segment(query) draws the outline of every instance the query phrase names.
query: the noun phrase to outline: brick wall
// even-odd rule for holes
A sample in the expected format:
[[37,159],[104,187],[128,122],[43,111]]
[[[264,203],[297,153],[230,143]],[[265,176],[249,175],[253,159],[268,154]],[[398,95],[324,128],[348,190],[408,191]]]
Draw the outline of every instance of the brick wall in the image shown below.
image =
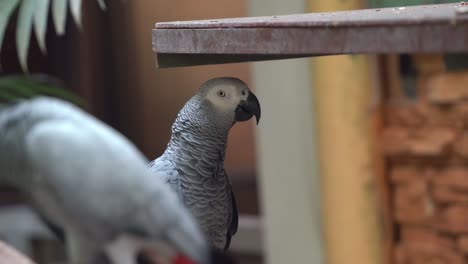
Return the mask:
[[448,263],[455,264],[468,262],[468,72],[448,72],[429,75],[418,80],[418,91],[422,92],[420,97],[415,101],[401,102],[386,106],[385,113],[386,127],[383,134],[383,149],[387,159],[391,193],[393,220],[396,227],[394,254],[394,262],[399,264]]

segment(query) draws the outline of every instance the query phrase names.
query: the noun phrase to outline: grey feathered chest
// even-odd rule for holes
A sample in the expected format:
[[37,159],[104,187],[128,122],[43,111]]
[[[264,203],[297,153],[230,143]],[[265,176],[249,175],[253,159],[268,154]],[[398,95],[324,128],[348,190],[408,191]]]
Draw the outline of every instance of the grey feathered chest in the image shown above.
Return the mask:
[[230,126],[224,128],[214,125],[208,120],[202,120],[194,113],[183,109],[179,114],[172,128],[172,136],[167,148],[162,156],[155,160],[151,165],[153,171],[167,180],[197,220],[208,239],[213,245],[219,248],[225,248],[229,243],[230,237],[233,233],[232,228],[233,222],[237,223],[237,209],[233,203],[234,199],[228,179],[224,169],[224,160],[228,134]]

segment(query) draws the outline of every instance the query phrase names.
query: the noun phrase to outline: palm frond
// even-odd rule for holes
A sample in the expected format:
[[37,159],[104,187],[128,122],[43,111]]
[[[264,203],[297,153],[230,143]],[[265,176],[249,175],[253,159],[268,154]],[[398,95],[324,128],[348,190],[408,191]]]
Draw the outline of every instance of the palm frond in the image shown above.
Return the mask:
[[45,38],[46,34],[47,24],[49,9],[49,4],[50,4],[49,0],[42,0],[36,2],[36,11],[34,15],[34,28],[36,37],[40,48],[43,53],[46,53],[46,49]]
[[17,6],[20,0],[0,0],[0,53],[1,51],[3,41],[3,37],[6,27],[8,24],[11,15]]
[[[30,42],[31,30],[34,24],[34,30],[39,46],[43,52],[46,52],[46,47],[45,40],[49,10],[51,10],[54,26],[57,34],[62,35],[65,33],[65,28],[68,9],[69,8],[75,22],[79,27],[81,24],[81,12],[82,0],[0,0],[0,52],[2,45],[6,28],[13,13],[19,5],[19,9],[16,32],[16,38],[18,54],[18,59],[23,70],[27,72],[27,62],[28,50]],[[105,10],[106,6],[104,0],[96,0],[101,9]]]
[[97,0],[98,3],[101,9],[104,10],[106,9],[106,5],[104,1],[105,0]]
[[65,32],[65,25],[66,21],[67,9],[68,0],[53,0],[52,5],[52,14],[55,27],[55,29],[58,35],[63,35]]
[[70,2],[70,8],[71,12],[76,24],[80,27],[81,27],[81,4],[82,0],[69,0]]
[[27,53],[29,46],[31,31],[35,9],[36,0],[22,0],[22,4],[19,11],[17,26],[16,42],[17,46],[17,50],[20,64],[23,69],[27,71]]

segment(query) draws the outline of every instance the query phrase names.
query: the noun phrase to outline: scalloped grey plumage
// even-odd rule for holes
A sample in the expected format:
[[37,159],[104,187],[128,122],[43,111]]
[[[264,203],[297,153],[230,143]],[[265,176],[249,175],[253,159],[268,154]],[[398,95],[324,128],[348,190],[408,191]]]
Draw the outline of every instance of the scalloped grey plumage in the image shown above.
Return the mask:
[[236,78],[222,77],[209,80],[202,85],[200,89],[185,105],[178,114],[172,128],[172,135],[165,151],[161,156],[150,163],[151,170],[164,178],[176,191],[198,221],[201,227],[211,244],[217,248],[226,250],[229,246],[231,238],[237,231],[238,221],[237,205],[224,166],[225,155],[229,130],[236,121],[244,121],[255,115],[258,119],[260,115],[260,106],[254,94],[249,90],[249,98],[255,98],[256,114],[250,113],[248,118],[243,116],[242,120],[236,120],[235,108],[230,114],[220,114],[217,109],[205,97],[209,89],[213,89],[219,85],[231,85],[247,89],[247,84]]

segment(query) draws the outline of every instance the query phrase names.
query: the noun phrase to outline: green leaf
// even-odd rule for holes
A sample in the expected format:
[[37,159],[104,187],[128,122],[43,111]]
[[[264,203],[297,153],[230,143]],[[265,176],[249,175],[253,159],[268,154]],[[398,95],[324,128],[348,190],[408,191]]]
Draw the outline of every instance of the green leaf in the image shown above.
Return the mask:
[[1,90],[0,88],[0,106],[2,101],[5,102],[10,102],[18,99],[17,96],[16,96],[10,92],[6,90]]
[[71,12],[76,24],[80,27],[81,27],[81,7],[82,1],[80,0],[69,0],[70,2],[70,6]]
[[33,97],[35,93],[27,88],[28,87],[21,86],[13,81],[11,77],[3,77],[1,78],[0,79],[0,103],[9,103],[14,102],[21,99],[29,98]]
[[35,7],[36,0],[22,0],[22,3],[20,7],[17,24],[16,35],[17,49],[19,60],[21,66],[24,71],[28,71],[27,66],[27,59],[28,51],[30,40],[32,23],[34,15]]
[[0,77],[0,97],[3,97],[5,102],[11,102],[15,100],[30,99],[39,96],[49,96],[54,97],[71,102],[81,107],[85,105],[82,99],[70,92],[60,87],[60,81],[50,76],[46,75],[7,75],[9,76]]
[[11,86],[1,86],[0,88],[0,92],[5,92],[13,96],[17,99],[21,99],[30,98],[34,96],[38,95],[38,93],[31,90],[26,86],[22,86],[18,83],[16,83],[13,89]]
[[18,75],[19,76],[13,75],[15,76],[9,76],[0,78],[0,91],[10,93],[8,94],[15,95],[15,98],[19,99],[30,98],[39,94],[38,92],[33,89],[29,88],[27,83],[25,83],[25,81],[27,77]]
[[19,2],[19,0],[0,0],[0,51],[1,51],[3,40],[5,30],[7,25],[8,25],[9,19],[11,15],[17,6]]
[[106,5],[104,1],[105,0],[97,0],[97,1],[99,5],[102,10],[106,10]]
[[40,48],[43,53],[46,53],[46,45],[45,40],[47,25],[48,16],[49,8],[49,0],[37,0],[36,5],[36,9],[34,17],[34,28],[37,40]]
[[67,6],[68,0],[54,0],[52,3],[52,14],[56,31],[58,35],[63,35],[65,32],[65,27],[67,11]]

